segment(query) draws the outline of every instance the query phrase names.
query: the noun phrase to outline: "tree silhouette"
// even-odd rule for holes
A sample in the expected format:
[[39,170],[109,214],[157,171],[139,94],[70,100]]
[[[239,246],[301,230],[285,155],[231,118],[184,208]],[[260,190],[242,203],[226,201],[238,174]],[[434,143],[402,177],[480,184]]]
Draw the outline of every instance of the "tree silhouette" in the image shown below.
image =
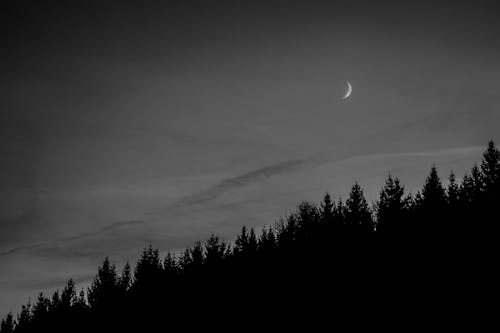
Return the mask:
[[215,234],[211,234],[205,243],[205,260],[206,264],[212,267],[219,267],[224,260],[228,252],[229,246],[223,241]]
[[356,232],[368,232],[373,231],[373,222],[372,218],[371,211],[366,200],[362,189],[357,182],[352,186],[349,197],[346,201],[346,223],[350,228],[352,230]]
[[151,293],[154,293],[155,288],[160,282],[163,270],[162,263],[160,258],[158,249],[154,249],[151,244],[150,246],[144,249],[135,267],[134,278],[131,288],[137,295],[145,296]]
[[277,246],[277,242],[274,230],[270,227],[266,228],[264,227],[262,231],[261,235],[259,239],[258,246],[259,253],[265,258],[269,257],[273,255],[275,251]]
[[241,234],[238,234],[235,241],[234,254],[236,256],[244,256],[247,252],[249,241],[248,237],[249,238],[246,226],[242,226],[240,233]]
[[498,192],[500,184],[500,152],[495,146],[493,141],[489,141],[487,149],[483,155],[483,160],[481,164],[481,171],[483,175],[483,179],[485,190],[490,191],[490,193]]
[[14,331],[14,321],[13,316],[11,312],[9,312],[6,316],[4,320],[3,318],[0,324],[0,333],[13,333]]
[[18,315],[17,318],[17,323],[15,327],[15,331],[16,333],[20,333],[29,332],[31,327],[30,326],[32,318],[31,305],[30,303],[27,304],[22,306],[21,311]]
[[379,233],[397,233],[402,231],[402,226],[404,222],[405,202],[403,197],[404,193],[404,188],[400,183],[398,178],[393,179],[393,177],[389,174],[384,186],[380,193],[378,202],[376,204],[376,213],[377,223],[376,228]]
[[417,223],[421,225],[427,224],[424,228],[415,228],[415,230],[421,233],[425,230],[431,230],[435,234],[441,234],[445,231],[447,227],[444,222],[446,204],[447,202],[445,189],[438,175],[436,167],[432,166],[429,174],[425,181],[422,190],[415,200]]
[[333,223],[334,208],[334,204],[331,199],[329,193],[326,193],[321,204],[320,215],[321,213],[321,219],[323,223],[328,224]]
[[102,265],[98,268],[98,272],[87,292],[89,305],[95,309],[110,307],[115,299],[118,295],[119,289],[117,275],[115,266],[110,261],[108,257],[106,257]]
[[[47,332],[132,332],[171,330],[174,322],[182,324],[185,330],[218,317],[224,323],[232,319],[242,322],[258,312],[273,313],[274,318],[307,318],[307,311],[314,309],[315,315],[324,310],[327,318],[364,304],[371,309],[375,307],[373,303],[395,290],[402,298],[413,300],[420,294],[429,295],[429,291],[452,300],[463,296],[464,286],[481,287],[492,273],[480,274],[496,259],[489,248],[496,243],[488,238],[496,237],[496,222],[498,218],[500,154],[491,141],[484,154],[480,169],[476,164],[460,181],[452,172],[445,187],[440,180],[436,168],[432,167],[421,189],[414,195],[405,193],[399,179],[389,174],[375,204],[370,208],[359,183],[354,184],[345,203],[340,199],[334,203],[327,192],[319,205],[302,201],[293,212],[257,233],[254,228],[242,227],[232,246],[213,233],[203,242],[197,241],[178,256],[170,251],[162,261],[158,250],[150,245],[143,250],[134,268],[127,263],[119,275],[107,256],[88,289],[77,294],[72,278],[61,291],[57,290],[49,298],[40,293],[34,304],[23,305],[15,320],[11,312],[0,322],[0,333]],[[480,283],[459,280],[468,270],[480,277]],[[326,308],[318,308],[315,304],[322,304],[329,300]],[[360,317],[362,312],[356,311],[355,316]],[[426,301],[435,302],[428,295]]]
[[438,175],[437,170],[434,165],[431,169],[430,173],[425,182],[422,191],[422,200],[421,204],[429,208],[440,209],[445,205],[446,201],[446,194],[440,179]]

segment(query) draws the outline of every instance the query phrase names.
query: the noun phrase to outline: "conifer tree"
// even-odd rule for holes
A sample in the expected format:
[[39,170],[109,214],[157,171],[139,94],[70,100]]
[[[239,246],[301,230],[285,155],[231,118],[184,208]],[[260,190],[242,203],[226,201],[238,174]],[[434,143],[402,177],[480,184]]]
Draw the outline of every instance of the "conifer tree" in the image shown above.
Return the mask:
[[455,173],[451,172],[449,177],[449,181],[446,192],[447,201],[449,206],[453,209],[458,209],[459,200],[460,194],[460,188],[459,184],[456,180]]
[[33,321],[36,326],[39,327],[44,324],[47,319],[50,309],[50,300],[43,295],[43,293],[40,293],[37,299],[37,301],[33,307],[32,311],[33,317]]
[[333,208],[333,221],[334,225],[338,228],[344,226],[346,223],[346,215],[347,209],[345,204],[342,199],[343,198],[339,198],[336,204]]
[[77,296],[76,295],[75,285],[73,279],[69,279],[61,294],[61,306],[64,311],[69,311],[76,300]]
[[58,289],[53,294],[51,299],[50,308],[50,312],[54,312],[58,311],[61,302]]
[[108,306],[111,304],[118,293],[118,280],[115,266],[111,263],[108,257],[106,257],[102,265],[98,268],[98,272],[91,285],[88,290],[88,302],[93,309]]
[[377,227],[376,225],[377,232],[388,233],[399,231],[401,231],[401,225],[406,221],[403,221],[404,217],[405,204],[403,196],[404,194],[404,188],[400,183],[398,178],[393,179],[393,177],[389,174],[384,186],[384,187],[380,193],[378,202],[376,203],[376,207]]
[[15,330],[16,333],[20,333],[29,332],[30,330],[31,323],[32,317],[32,307],[29,301],[27,305],[22,305],[21,310],[17,317],[16,323]]
[[324,197],[320,207],[321,207],[320,212],[322,222],[326,224],[332,223],[333,217],[334,204],[328,192],[327,192]]
[[205,260],[204,251],[201,241],[196,241],[190,251],[191,251],[191,263],[194,268],[197,269],[201,268]]
[[437,170],[434,165],[431,169],[430,173],[425,182],[421,192],[422,196],[422,204],[429,208],[436,209],[441,209],[446,203],[446,196],[444,188],[438,175]]
[[142,253],[136,265],[134,273],[134,279],[132,287],[137,292],[141,293],[145,295],[150,291],[155,288],[155,285],[158,284],[160,279],[161,279],[163,266],[160,258],[158,249],[154,249],[151,244],[149,247],[145,248]]
[[493,141],[490,141],[486,150],[483,155],[483,159],[481,165],[481,170],[483,177],[484,188],[488,193],[490,197],[494,194],[498,197],[498,193],[500,185],[500,152],[495,146]]
[[249,234],[247,247],[246,252],[250,258],[254,258],[257,254],[258,247],[258,243],[256,234],[254,228],[251,228]]
[[237,235],[235,242],[234,253],[237,257],[243,255],[248,247],[248,235],[247,228],[244,224],[241,229],[241,233]]
[[120,294],[125,295],[128,291],[132,283],[132,278],[131,267],[128,261],[126,263],[121,274],[117,280],[117,283]]
[[15,328],[15,324],[12,313],[10,311],[4,319],[3,318],[0,324],[0,333],[13,333]]
[[366,200],[362,189],[357,182],[352,186],[349,196],[346,202],[346,222],[350,229],[354,231],[367,232],[373,231],[373,222],[370,209]]
[[445,220],[446,218],[446,209],[447,201],[445,189],[438,175],[436,167],[432,166],[431,170],[424,184],[419,196],[415,199],[416,208],[417,228],[412,230],[421,234],[426,233],[427,235],[440,234],[444,232],[447,228]]
[[267,227],[269,228],[264,227],[262,231],[260,238],[259,236],[258,249],[260,254],[264,257],[272,255],[276,248],[276,238],[275,233],[272,227]]
[[297,219],[298,227],[301,229],[303,236],[308,237],[313,230],[320,222],[321,216],[316,206],[308,202],[302,202],[298,207],[297,215]]
[[163,262],[163,270],[166,282],[168,283],[171,282],[176,281],[180,273],[180,270],[179,263],[176,257],[170,252],[168,252]]
[[76,298],[76,299],[73,305],[74,311],[80,314],[81,314],[85,313],[88,307],[85,291],[82,289],[81,288],[80,292]]
[[206,264],[215,267],[220,265],[225,258],[227,253],[228,245],[223,241],[215,234],[211,234],[205,243],[205,260]]

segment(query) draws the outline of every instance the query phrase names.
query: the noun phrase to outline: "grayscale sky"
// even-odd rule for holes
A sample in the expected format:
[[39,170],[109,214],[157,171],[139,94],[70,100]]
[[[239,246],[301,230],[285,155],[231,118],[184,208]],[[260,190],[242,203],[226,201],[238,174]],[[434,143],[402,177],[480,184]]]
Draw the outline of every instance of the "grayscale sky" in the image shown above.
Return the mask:
[[[164,251],[181,249],[213,232],[230,239],[243,224],[260,228],[291,211],[302,200],[319,201],[327,190],[336,198],[345,196],[354,181],[360,181],[369,199],[374,201],[388,172],[400,178],[408,191],[415,191],[435,163],[443,179],[453,170],[460,177],[479,160],[489,138],[500,141],[500,6],[497,1],[302,1],[169,1],[159,4],[75,0],[1,5],[0,23],[0,316],[35,297],[38,291],[52,292],[72,276],[81,287],[87,284],[106,254],[121,267],[125,259],[133,262],[141,249],[150,243]],[[349,99],[341,100],[349,80],[354,90]]]

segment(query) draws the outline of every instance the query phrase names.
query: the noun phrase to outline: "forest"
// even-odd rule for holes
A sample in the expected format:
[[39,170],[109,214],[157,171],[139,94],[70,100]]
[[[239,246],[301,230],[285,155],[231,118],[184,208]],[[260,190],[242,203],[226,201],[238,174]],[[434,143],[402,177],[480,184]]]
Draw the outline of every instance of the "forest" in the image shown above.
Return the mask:
[[135,265],[127,264],[119,271],[109,258],[104,259],[89,287],[79,291],[71,278],[63,288],[49,296],[41,293],[33,303],[24,305],[17,314],[8,313],[1,321],[0,333],[49,332],[125,332],[168,331],[181,324],[185,331],[199,326],[215,329],[241,329],[248,323],[311,321],[324,321],[334,325],[335,320],[363,322],[374,316],[378,318],[443,318],[445,312],[452,310],[456,319],[464,305],[480,307],[479,299],[490,295],[490,287],[496,280],[494,270],[499,261],[493,250],[496,242],[500,193],[500,152],[490,140],[481,161],[460,179],[451,173],[446,181],[441,180],[435,167],[431,168],[424,184],[415,194],[407,193],[398,178],[389,174],[376,202],[368,204],[360,184],[354,183],[345,201],[341,199],[335,200],[327,193],[318,205],[302,201],[293,213],[259,230],[243,226],[234,239],[229,242],[214,234],[204,241],[198,241],[181,252],[160,256],[160,251],[151,245],[146,246]]

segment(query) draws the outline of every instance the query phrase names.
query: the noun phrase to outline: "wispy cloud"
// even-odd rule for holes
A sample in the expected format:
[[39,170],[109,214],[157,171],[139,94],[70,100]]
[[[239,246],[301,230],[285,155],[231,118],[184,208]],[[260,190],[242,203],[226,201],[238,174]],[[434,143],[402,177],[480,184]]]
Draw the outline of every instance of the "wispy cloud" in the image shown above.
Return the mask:
[[351,156],[343,158],[335,158],[334,152],[323,151],[302,159],[293,159],[257,169],[241,175],[230,178],[223,179],[217,184],[207,188],[199,192],[185,196],[166,208],[165,211],[170,211],[184,207],[200,205],[200,204],[214,200],[222,195],[226,193],[272,177],[288,173],[292,173],[329,163],[346,161],[352,159],[358,159],[362,158],[369,159],[376,158],[415,157],[454,155],[462,155],[481,151],[484,147],[474,146],[431,151],[400,153],[374,154]]
[[61,244],[69,242],[83,239],[90,238],[100,235],[104,233],[131,226],[146,223],[142,220],[136,219],[137,220],[122,221],[116,222],[102,227],[92,231],[85,232],[70,236],[58,238],[44,242],[37,243],[24,246],[15,247],[2,252],[0,252],[0,257],[4,257],[21,251],[27,250],[31,250],[48,246],[52,246],[56,244]]

